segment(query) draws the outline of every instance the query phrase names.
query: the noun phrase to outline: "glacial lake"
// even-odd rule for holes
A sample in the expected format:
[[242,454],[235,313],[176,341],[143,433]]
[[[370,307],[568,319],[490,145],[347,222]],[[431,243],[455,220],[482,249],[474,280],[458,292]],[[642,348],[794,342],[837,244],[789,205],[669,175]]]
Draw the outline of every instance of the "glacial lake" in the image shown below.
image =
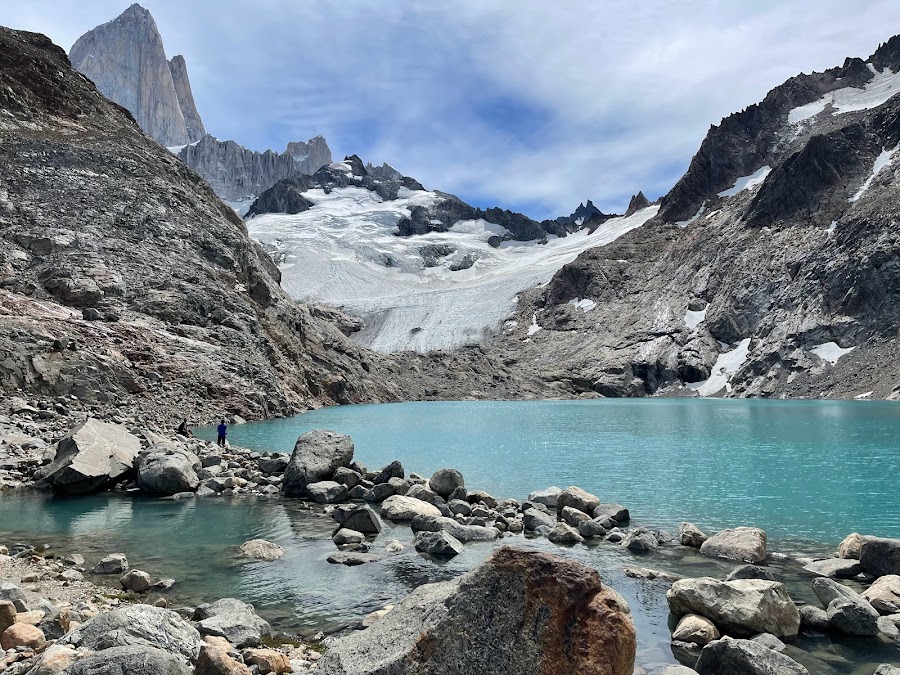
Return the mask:
[[[563,402],[448,402],[350,406],[313,411],[293,418],[231,426],[230,443],[260,450],[290,452],[298,435],[315,428],[327,428],[353,436],[358,460],[373,469],[399,458],[408,471],[426,475],[446,465],[463,471],[469,489],[484,489],[498,497],[525,498],[530,491],[552,485],[576,485],[630,508],[633,525],[652,525],[675,531],[680,520],[692,520],[708,532],[729,526],[756,525],[768,531],[771,551],[800,555],[829,555],[843,536],[853,531],[900,538],[900,405],[882,402],[805,402],[655,399]],[[169,602],[194,604],[206,599],[232,595],[253,603],[278,628],[307,634],[350,626],[368,612],[397,601],[419,584],[452,577],[480,563],[496,545],[473,542],[453,561],[439,565],[414,553],[410,527],[387,523],[372,547],[378,553],[394,537],[408,547],[376,563],[353,568],[327,564],[333,520],[293,500],[240,497],[178,501],[114,494],[65,499],[48,497],[29,491],[0,491],[0,542],[49,543],[58,553],[81,552],[89,565],[107,553],[125,551],[133,567],[178,580]],[[674,662],[664,584],[626,577],[624,567],[650,567],[692,576],[725,576],[735,565],[704,558],[680,547],[665,547],[651,557],[639,557],[608,543],[560,548],[546,541],[515,534],[500,542],[561,553],[589,564],[630,603],[638,631],[640,664],[648,671],[657,664]],[[898,647],[876,640],[819,636],[802,638],[795,644],[825,660],[809,662],[810,672],[872,672],[871,663],[900,663]],[[798,602],[815,602],[808,576],[793,559],[770,562]],[[238,557],[236,547],[251,538],[266,538],[286,547],[286,557],[271,564]],[[200,428],[196,434],[213,439],[214,429]]]

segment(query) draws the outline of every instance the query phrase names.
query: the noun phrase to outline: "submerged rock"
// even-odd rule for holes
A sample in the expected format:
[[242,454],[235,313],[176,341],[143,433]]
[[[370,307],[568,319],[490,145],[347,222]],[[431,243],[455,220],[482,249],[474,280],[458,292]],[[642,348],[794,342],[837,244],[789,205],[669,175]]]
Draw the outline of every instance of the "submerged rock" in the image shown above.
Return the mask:
[[411,527],[414,532],[425,531],[437,532],[446,531],[461,542],[466,543],[472,541],[489,541],[497,539],[500,533],[496,528],[462,524],[451,518],[446,517],[416,516],[411,522]]
[[312,483],[331,480],[339,467],[347,467],[353,460],[354,446],[351,437],[324,430],[314,430],[305,434],[298,439],[284,474],[282,485],[285,496],[309,498],[308,486]]
[[745,579],[755,579],[762,580],[777,581],[773,573],[768,569],[754,565],[747,564],[738,567],[726,576],[726,581]]
[[745,527],[722,530],[705,541],[700,548],[701,554],[705,555],[750,563],[756,563],[764,561],[767,556],[766,546],[767,540],[765,532],[759,528]]
[[254,539],[243,543],[239,548],[240,552],[245,556],[265,561],[273,561],[281,558],[285,553],[284,548],[274,543],[260,539]]
[[503,547],[475,570],[454,581],[422,586],[369,628],[336,641],[319,663],[322,675],[400,675],[418,673],[520,675],[538,675],[542,673],[578,673],[582,675],[631,675],[636,649],[635,629],[626,603],[616,592],[602,586],[596,571],[573,561],[555,556]]

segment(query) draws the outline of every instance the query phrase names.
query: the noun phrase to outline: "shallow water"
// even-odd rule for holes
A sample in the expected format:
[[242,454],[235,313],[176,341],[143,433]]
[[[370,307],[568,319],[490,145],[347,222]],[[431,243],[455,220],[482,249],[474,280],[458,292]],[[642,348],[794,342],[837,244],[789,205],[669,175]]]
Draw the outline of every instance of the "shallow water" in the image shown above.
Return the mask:
[[[230,442],[260,449],[289,451],[300,432],[323,426],[353,435],[358,459],[375,468],[399,458],[408,470],[426,474],[444,465],[462,469],[469,487],[521,498],[536,487],[577,484],[630,507],[634,523],[674,528],[680,519],[694,520],[707,530],[742,524],[760,525],[769,531],[772,550],[826,556],[849,530],[900,537],[900,497],[896,488],[900,408],[882,403],[699,401],[439,403],[344,407],[317,411],[291,419],[231,427]],[[409,547],[413,535],[408,527],[388,523],[373,545],[376,552],[394,537],[408,548],[377,563],[354,568],[327,564],[333,521],[291,499],[211,498],[180,502],[112,494],[70,499],[47,498],[34,492],[0,492],[0,544],[18,540],[50,543],[60,553],[81,552],[90,565],[105,554],[123,550],[134,567],[179,580],[171,599],[190,604],[228,594],[251,602],[282,630],[312,632],[349,626],[370,611],[399,600],[419,584],[451,577],[475,566],[493,550],[494,544],[472,543],[452,562],[440,565],[419,556]],[[637,557],[611,543],[562,549],[546,541],[517,535],[501,541],[566,554],[599,569],[604,581],[624,595],[632,609],[639,635],[639,661],[648,671],[653,664],[673,663],[664,584],[627,578],[622,567],[652,567],[691,576],[724,576],[734,565],[699,557],[695,552],[672,546],[651,557]],[[900,663],[898,647],[878,641],[806,636],[795,644],[825,659],[808,663],[811,672],[871,674],[878,662]],[[284,545],[287,555],[274,563],[250,562],[235,555],[238,544],[258,536]],[[808,575],[793,561],[771,563],[797,601],[814,602]]]

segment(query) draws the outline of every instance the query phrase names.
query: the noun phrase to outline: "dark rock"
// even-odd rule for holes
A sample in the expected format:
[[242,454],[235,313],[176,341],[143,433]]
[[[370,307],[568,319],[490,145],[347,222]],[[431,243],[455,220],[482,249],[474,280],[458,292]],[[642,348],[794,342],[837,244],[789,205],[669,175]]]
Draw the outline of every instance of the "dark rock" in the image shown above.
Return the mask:
[[770,570],[766,568],[748,564],[740,566],[736,568],[726,576],[726,581],[745,579],[752,579],[774,581],[778,581]]
[[353,458],[354,447],[350,437],[323,430],[314,430],[305,434],[298,439],[283,478],[283,491],[286,496],[311,497],[306,487],[311,483],[331,480],[338,467],[347,467]]
[[377,515],[367,506],[349,506],[347,507],[340,507],[332,513],[332,518],[342,527],[357,531],[366,534],[377,534],[381,531],[382,527],[381,523]]
[[428,483],[428,487],[438,495],[446,499],[457,487],[464,487],[464,479],[461,473],[454,469],[447,468],[440,469],[433,474]]
[[765,646],[749,640],[734,640],[726,638],[712,642],[703,648],[695,669],[701,675],[793,675],[809,675],[807,669],[789,657]]
[[877,577],[888,575],[900,575],[900,539],[893,539],[873,537],[867,537],[862,544],[860,550],[860,563],[864,571]]
[[875,635],[879,634],[878,623],[879,614],[861,595],[831,579],[821,577],[813,580],[813,591],[826,607],[826,611],[829,624],[832,628],[841,632],[853,635]]
[[421,553],[426,553],[433,556],[443,558],[451,558],[463,552],[463,544],[445,531],[434,532],[426,531],[420,531],[416,533],[413,543],[416,550]]

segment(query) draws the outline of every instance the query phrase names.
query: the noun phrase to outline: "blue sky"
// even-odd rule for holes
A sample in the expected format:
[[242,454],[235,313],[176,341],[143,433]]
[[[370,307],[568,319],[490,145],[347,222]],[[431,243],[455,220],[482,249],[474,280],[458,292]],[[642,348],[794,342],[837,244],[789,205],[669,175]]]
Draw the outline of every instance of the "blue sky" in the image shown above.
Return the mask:
[[[430,187],[454,193],[476,205],[509,207],[540,219],[570,213],[581,200],[592,199],[603,211],[623,211],[631,195],[641,189],[652,199],[664,194],[682,174],[712,123],[761,99],[768,90],[794,74],[838,66],[846,56],[866,56],[900,29],[900,4],[893,0],[753,0],[643,0],[568,0],[564,4],[535,0],[257,0],[251,3],[232,0],[143,0],[157,21],[170,57],[181,52],[186,58],[197,104],[209,132],[255,149],[283,149],[287,142],[324,134],[337,159],[353,152],[374,163],[386,161]],[[0,3],[0,24],[42,32],[67,49],[85,31],[118,15],[129,5],[128,0],[30,0]]]

